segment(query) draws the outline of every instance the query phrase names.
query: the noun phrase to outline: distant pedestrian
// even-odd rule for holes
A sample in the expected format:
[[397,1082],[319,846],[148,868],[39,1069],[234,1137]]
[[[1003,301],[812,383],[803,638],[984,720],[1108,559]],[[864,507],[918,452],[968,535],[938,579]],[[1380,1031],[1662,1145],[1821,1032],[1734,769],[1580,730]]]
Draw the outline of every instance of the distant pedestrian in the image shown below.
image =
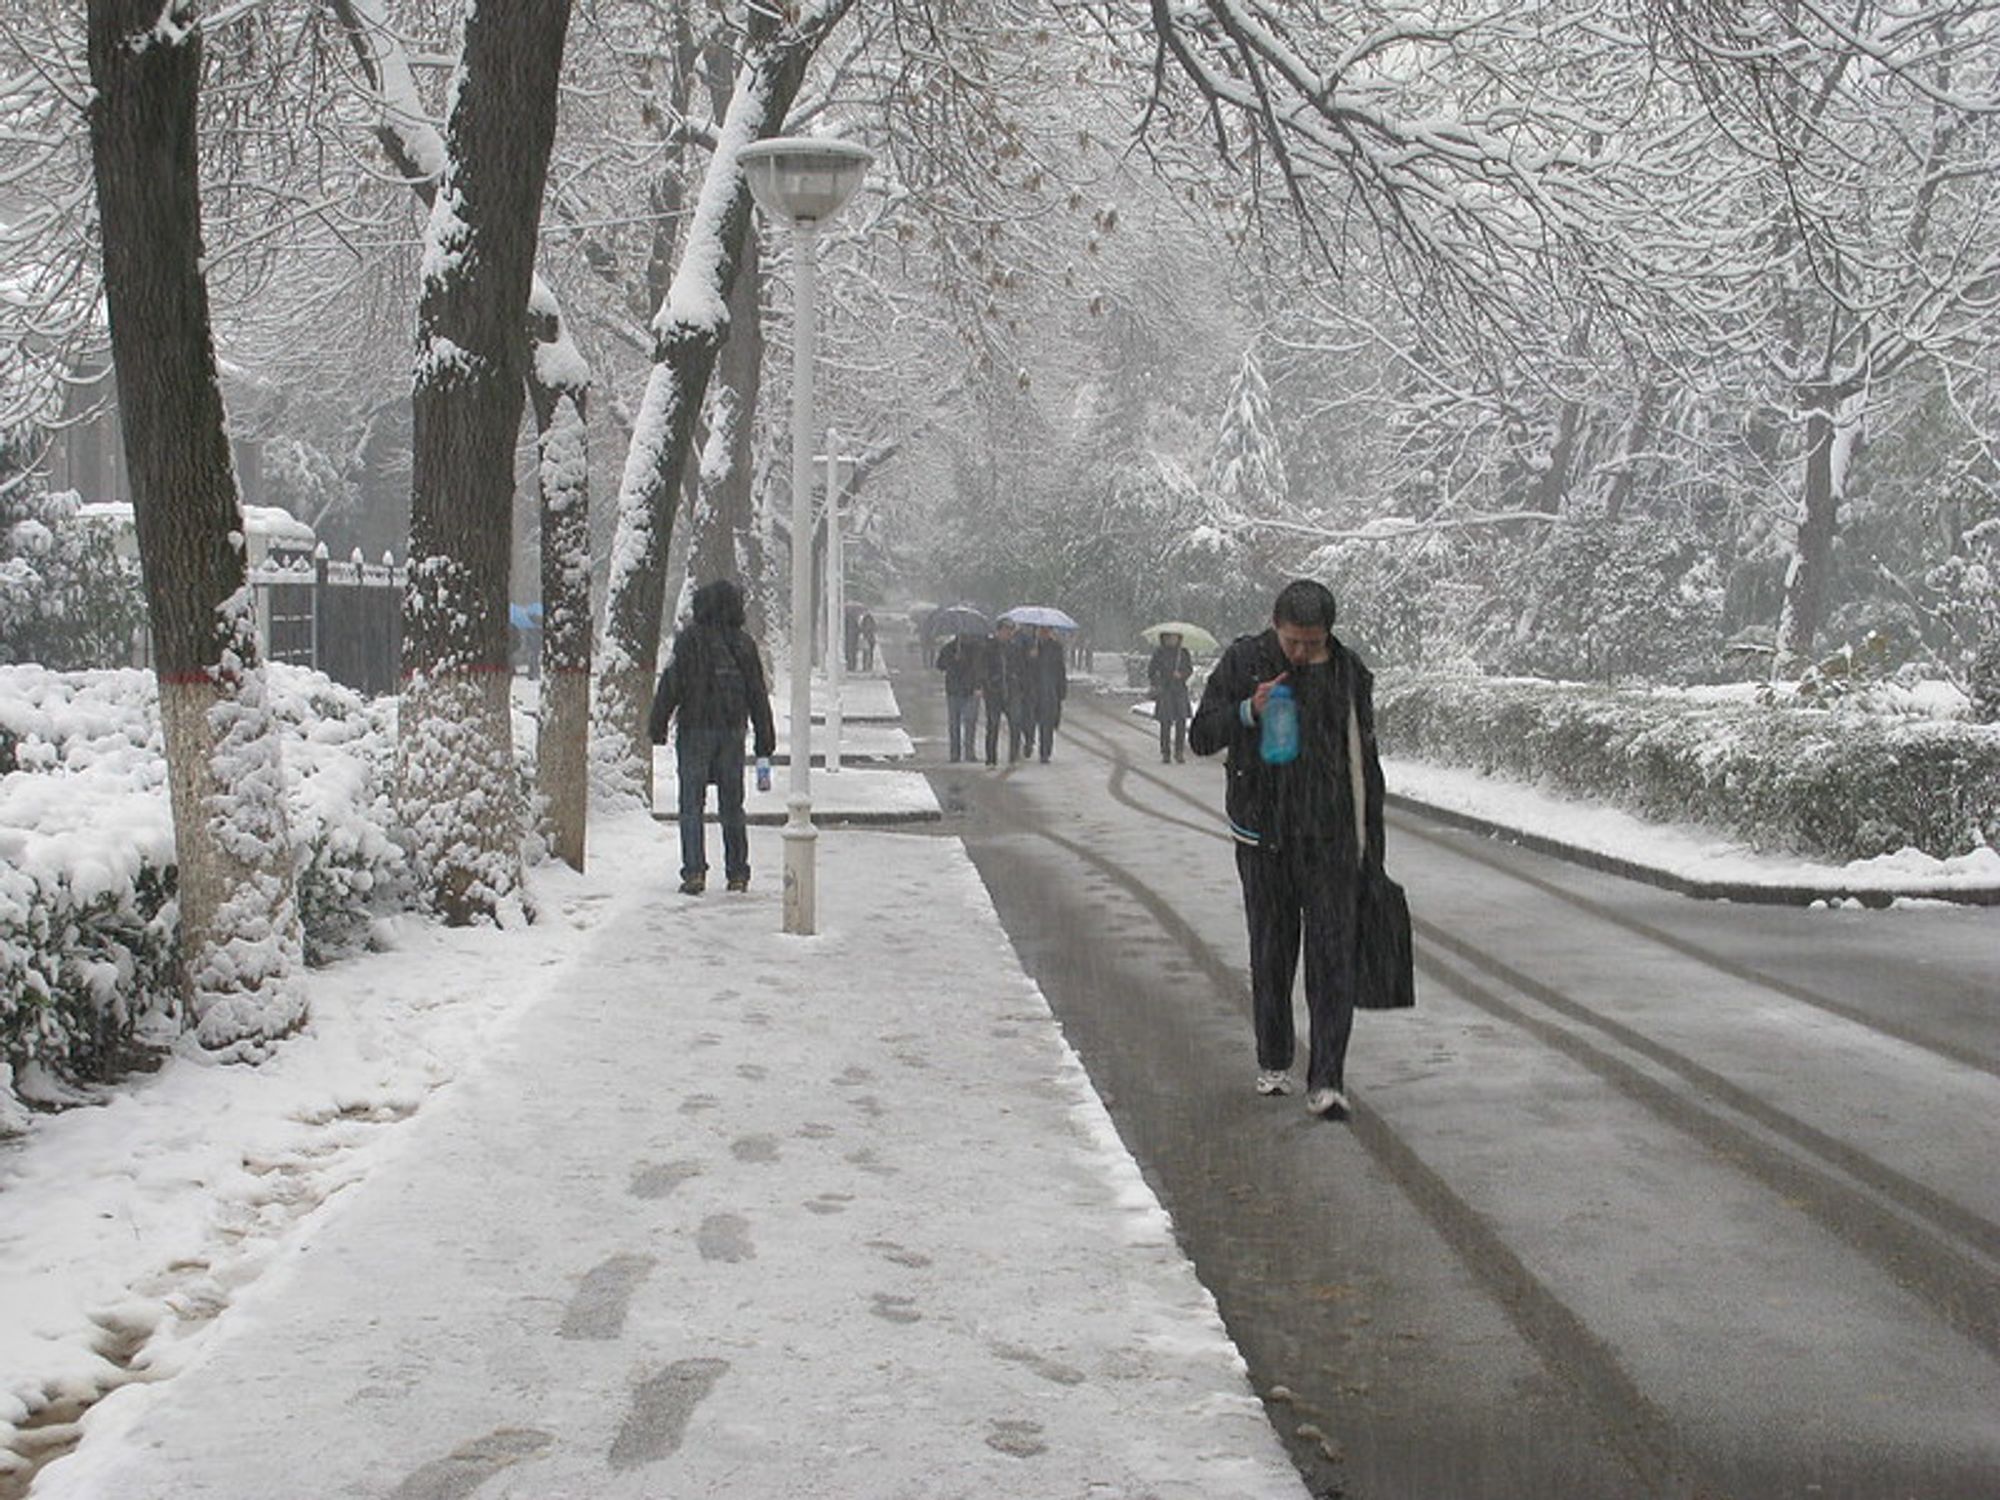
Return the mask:
[[[1332,592],[1313,580],[1289,582],[1276,598],[1270,629],[1232,641],[1211,673],[1188,739],[1198,756],[1227,749],[1226,803],[1248,924],[1259,1093],[1287,1093],[1295,1043],[1291,996],[1303,940],[1306,997],[1310,1020],[1307,1106],[1314,1114],[1344,1119],[1350,1107],[1344,1089],[1344,1063],[1353,1017],[1361,833],[1370,862],[1383,855],[1383,777],[1376,748],[1371,674],[1360,658],[1330,634],[1337,612]],[[1274,686],[1288,687],[1298,718],[1297,758],[1273,765],[1260,753],[1261,727]],[[1350,710],[1362,758],[1363,807],[1357,809],[1349,753]]]
[[1023,652],[1027,717],[1038,740],[1039,761],[1046,763],[1051,759],[1055,731],[1059,726],[1068,683],[1065,661],[1066,649],[1053,626],[1035,626]]
[[954,763],[976,755],[976,736],[980,692],[983,685],[985,669],[984,655],[985,643],[981,636],[963,633],[954,636],[939,650],[935,666],[944,673],[947,702],[949,758]]
[[859,618],[858,628],[861,656],[861,670],[866,671],[874,671],[877,630],[876,622],[872,612],[864,611]]
[[1018,761],[1021,745],[1019,714],[1023,691],[1021,659],[1016,644],[1016,626],[1012,620],[1001,619],[986,646],[983,691],[986,715],[985,760],[988,766],[996,766],[1000,727],[1004,716],[1009,728],[1009,764]]
[[756,645],[745,629],[743,594],[735,582],[720,578],[699,587],[693,597],[691,622],[677,634],[668,663],[660,678],[648,723],[652,743],[665,744],[670,719],[675,721],[682,894],[700,895],[705,889],[707,865],[703,822],[707,785],[716,785],[728,890],[746,891],[751,873],[743,790],[745,733],[753,726],[759,790],[768,790],[775,732],[766,679]]
[[1154,715],[1158,724],[1162,763],[1185,761],[1186,731],[1191,711],[1189,684],[1193,669],[1193,658],[1177,632],[1162,632],[1148,665],[1148,680],[1154,699]]

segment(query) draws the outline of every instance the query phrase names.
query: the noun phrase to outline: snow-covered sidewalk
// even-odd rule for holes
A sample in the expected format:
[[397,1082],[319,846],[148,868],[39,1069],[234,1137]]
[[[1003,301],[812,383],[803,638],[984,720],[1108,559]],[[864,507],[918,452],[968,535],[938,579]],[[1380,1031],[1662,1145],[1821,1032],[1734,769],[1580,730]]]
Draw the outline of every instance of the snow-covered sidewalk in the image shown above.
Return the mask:
[[[0,1341],[11,1396],[37,1356],[85,1388],[136,1343],[142,1374],[89,1409],[82,1446],[38,1475],[35,1498],[216,1496],[583,1497],[1294,1496],[1302,1492],[1214,1309],[1003,931],[958,841],[857,829],[820,837],[821,935],[781,935],[776,832],[752,830],[755,882],[749,895],[673,895],[673,828],[635,815],[594,825],[590,873],[537,872],[544,922],[516,934],[405,927],[401,947],[318,975],[319,1030],[262,1070],[198,1069],[180,1061],[112,1107],[51,1120],[16,1160],[0,1257],[1,1313],[36,1333]],[[133,1245],[64,1265],[65,1227]],[[85,1165],[120,1115],[136,1146]]]

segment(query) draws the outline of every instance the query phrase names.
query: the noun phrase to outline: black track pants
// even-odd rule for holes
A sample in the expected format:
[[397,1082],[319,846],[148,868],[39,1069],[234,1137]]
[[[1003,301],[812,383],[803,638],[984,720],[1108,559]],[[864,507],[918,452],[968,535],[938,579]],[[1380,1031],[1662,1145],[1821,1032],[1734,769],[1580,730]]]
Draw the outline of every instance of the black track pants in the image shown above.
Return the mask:
[[1353,1019],[1353,968],[1357,882],[1353,847],[1344,839],[1304,839],[1272,851],[1237,845],[1237,865],[1243,889],[1250,947],[1255,1035],[1259,1069],[1288,1070],[1293,1062],[1295,1043],[1291,998],[1301,945],[1305,956],[1305,986],[1310,1024],[1307,1087],[1344,1089],[1344,1060]]

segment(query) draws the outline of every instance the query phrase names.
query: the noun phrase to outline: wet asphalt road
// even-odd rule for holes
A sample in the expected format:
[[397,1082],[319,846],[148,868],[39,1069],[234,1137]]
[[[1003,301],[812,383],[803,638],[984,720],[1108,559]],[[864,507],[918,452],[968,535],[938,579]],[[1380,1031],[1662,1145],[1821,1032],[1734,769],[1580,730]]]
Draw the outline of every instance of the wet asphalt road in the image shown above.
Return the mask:
[[944,766],[942,687],[905,652],[890,655],[906,725],[1030,972],[1038,979],[1220,1308],[1312,1492],[1360,1499],[1684,1496],[1718,1500],[1979,1500],[2000,1495],[2000,1022],[2000,910],[1802,911],[1700,903],[1392,813],[1389,866],[1408,887],[1418,927],[1418,1012],[1358,1017],[1347,1073],[1357,1113],[1347,1125],[1312,1120],[1298,1098],[1255,1097],[1242,921],[1215,762],[1167,766],[1123,699],[1072,698],[1051,765]]

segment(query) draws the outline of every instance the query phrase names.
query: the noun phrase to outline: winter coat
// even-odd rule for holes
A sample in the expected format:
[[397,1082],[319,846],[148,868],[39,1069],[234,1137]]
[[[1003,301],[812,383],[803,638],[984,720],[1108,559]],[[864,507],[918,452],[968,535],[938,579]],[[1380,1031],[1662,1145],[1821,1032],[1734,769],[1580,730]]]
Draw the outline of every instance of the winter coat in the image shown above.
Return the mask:
[[985,677],[985,642],[977,636],[958,635],[947,641],[937,654],[936,667],[945,673],[945,684],[948,698],[968,698],[980,689]]
[[1187,719],[1191,712],[1189,681],[1193,670],[1192,655],[1185,646],[1169,646],[1163,644],[1155,648],[1148,663],[1148,681],[1155,700],[1154,716],[1158,721],[1169,722]]
[[1025,692],[1025,677],[1018,646],[1018,638],[1006,641],[994,635],[985,642],[985,669],[982,688],[989,711],[1015,712]]
[[[1347,760],[1347,704],[1354,702],[1363,754],[1367,851],[1376,861],[1382,857],[1384,781],[1376,745],[1371,673],[1354,652],[1333,639],[1327,691],[1300,698],[1302,755],[1282,767],[1265,764],[1260,753],[1261,725],[1243,722],[1241,709],[1259,685],[1291,670],[1273,629],[1233,640],[1212,671],[1188,733],[1188,746],[1199,756],[1227,750],[1226,812],[1237,841],[1259,847],[1277,847],[1290,837],[1322,831],[1300,823],[1329,807],[1351,827],[1352,782]],[[1288,681],[1303,682],[1305,673],[1295,671]]]
[[1061,639],[1047,640],[1035,636],[1022,651],[1021,660],[1024,676],[1024,691],[1028,709],[1035,722],[1059,726],[1062,703],[1067,693],[1066,648]]
[[649,738],[657,745],[665,742],[670,720],[678,718],[679,728],[744,731],[754,727],[754,755],[767,758],[775,752],[775,729],[767,684],[755,642],[744,628],[741,592],[728,580],[717,580],[696,591],[692,622],[676,635],[670,659],[660,678],[649,717]]

